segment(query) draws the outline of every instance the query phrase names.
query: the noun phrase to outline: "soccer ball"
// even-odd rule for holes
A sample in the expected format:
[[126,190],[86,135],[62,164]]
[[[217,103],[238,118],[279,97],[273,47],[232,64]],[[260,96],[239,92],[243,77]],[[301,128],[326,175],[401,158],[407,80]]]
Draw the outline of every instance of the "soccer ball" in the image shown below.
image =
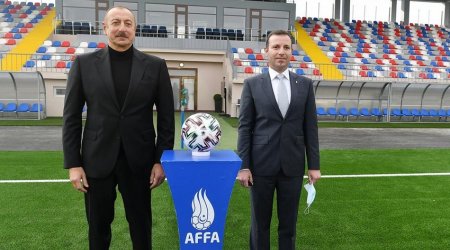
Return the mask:
[[181,133],[183,141],[185,146],[194,152],[208,152],[212,150],[219,142],[221,137],[221,131],[219,123],[216,118],[209,114],[205,113],[197,113],[188,117],[183,124]]

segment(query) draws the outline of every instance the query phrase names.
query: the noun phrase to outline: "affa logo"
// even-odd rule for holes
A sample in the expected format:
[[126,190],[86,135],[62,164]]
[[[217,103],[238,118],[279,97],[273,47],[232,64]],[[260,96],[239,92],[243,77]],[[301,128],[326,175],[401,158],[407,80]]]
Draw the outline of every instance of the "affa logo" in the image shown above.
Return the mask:
[[204,190],[202,194],[202,188],[194,195],[192,202],[192,207],[193,213],[191,219],[191,223],[193,227],[199,230],[205,230],[213,224],[214,218],[214,209],[206,194],[206,190]]
[[[206,190],[201,189],[197,192],[196,192],[191,203],[193,212],[191,218],[191,224],[195,229],[204,231],[212,225],[214,221],[214,209],[211,203],[206,194]],[[217,232],[198,232],[194,234],[188,232],[185,239],[185,244],[197,244],[202,242],[205,243],[220,243],[219,237]]]

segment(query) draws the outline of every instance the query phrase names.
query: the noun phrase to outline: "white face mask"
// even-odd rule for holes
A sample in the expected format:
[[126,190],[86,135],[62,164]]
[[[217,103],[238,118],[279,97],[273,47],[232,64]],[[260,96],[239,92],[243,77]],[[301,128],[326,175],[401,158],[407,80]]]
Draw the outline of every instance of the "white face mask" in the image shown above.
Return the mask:
[[309,214],[311,204],[312,204],[315,198],[316,192],[316,191],[313,184],[308,183],[304,185],[304,187],[306,190],[308,194],[307,197],[307,202],[306,200],[307,205],[306,209],[304,211],[305,214]]

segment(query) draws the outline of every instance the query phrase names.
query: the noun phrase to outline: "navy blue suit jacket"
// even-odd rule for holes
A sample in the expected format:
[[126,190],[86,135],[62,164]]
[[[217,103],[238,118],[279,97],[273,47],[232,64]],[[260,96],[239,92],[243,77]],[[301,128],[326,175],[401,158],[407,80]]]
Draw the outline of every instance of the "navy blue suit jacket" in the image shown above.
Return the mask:
[[320,170],[318,133],[316,109],[312,80],[290,72],[291,97],[290,104],[285,117],[283,118],[275,98],[269,73],[257,75],[245,80],[240,103],[240,117],[238,145],[238,153],[242,160],[242,169],[249,168],[253,175],[266,176],[273,176],[279,174],[281,168],[286,176],[302,176],[305,172],[305,154],[307,159],[309,169]]

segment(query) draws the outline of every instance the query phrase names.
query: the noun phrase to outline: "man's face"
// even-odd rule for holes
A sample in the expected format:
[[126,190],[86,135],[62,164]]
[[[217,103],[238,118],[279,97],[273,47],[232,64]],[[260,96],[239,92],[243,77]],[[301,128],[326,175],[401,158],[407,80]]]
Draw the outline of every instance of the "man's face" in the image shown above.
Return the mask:
[[290,37],[287,35],[273,35],[269,37],[268,47],[264,49],[268,56],[269,66],[276,71],[280,73],[284,72],[288,68],[290,59],[292,54],[292,46]]
[[103,24],[103,28],[105,33],[108,37],[108,45],[115,50],[120,51],[124,51],[131,47],[135,37],[135,26],[136,28],[135,20],[133,14],[129,10],[125,9],[118,8],[114,8],[109,11],[105,17]]

